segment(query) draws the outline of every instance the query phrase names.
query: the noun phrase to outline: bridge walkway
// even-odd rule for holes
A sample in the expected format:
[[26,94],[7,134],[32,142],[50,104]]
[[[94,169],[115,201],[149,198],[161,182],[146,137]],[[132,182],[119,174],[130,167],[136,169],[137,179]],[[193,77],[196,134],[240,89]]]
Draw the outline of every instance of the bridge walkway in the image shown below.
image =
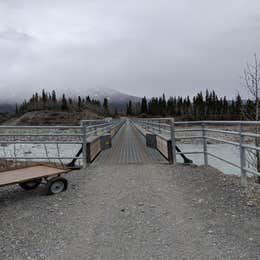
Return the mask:
[[115,137],[112,142],[112,148],[102,152],[96,160],[95,159],[94,165],[105,165],[126,164],[146,164],[163,163],[167,163],[167,161],[157,150],[147,147],[145,143],[145,139],[128,120],[123,127],[119,131]]

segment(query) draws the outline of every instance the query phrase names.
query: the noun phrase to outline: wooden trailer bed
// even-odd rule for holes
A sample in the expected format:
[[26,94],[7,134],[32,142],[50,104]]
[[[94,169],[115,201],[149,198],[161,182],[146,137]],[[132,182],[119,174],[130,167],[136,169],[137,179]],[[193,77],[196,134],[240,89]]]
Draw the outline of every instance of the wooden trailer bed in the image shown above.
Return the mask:
[[67,189],[67,180],[59,176],[62,174],[67,173],[73,169],[67,168],[58,167],[51,165],[38,164],[40,165],[27,166],[21,167],[23,168],[11,169],[0,172],[0,187],[16,184],[19,184],[22,188],[26,190],[30,190],[35,188],[39,186],[40,184],[45,182],[47,184],[47,188],[48,194],[54,194],[59,193]]
[[14,169],[0,172],[0,187],[13,184],[17,184],[23,182],[29,181],[40,178],[44,178],[65,173],[69,171],[69,169],[62,169],[54,167],[43,165],[38,165],[34,166],[30,166],[18,169]]

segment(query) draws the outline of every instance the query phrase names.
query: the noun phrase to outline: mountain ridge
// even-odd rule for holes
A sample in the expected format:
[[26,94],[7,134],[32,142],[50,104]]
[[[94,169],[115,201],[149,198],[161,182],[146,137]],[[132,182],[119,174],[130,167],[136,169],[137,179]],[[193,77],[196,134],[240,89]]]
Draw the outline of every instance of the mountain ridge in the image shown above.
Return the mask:
[[91,89],[86,89],[84,96],[89,96],[93,99],[96,99],[102,102],[105,99],[103,98],[107,98],[109,103],[114,105],[121,104],[119,105],[125,104],[131,100],[134,103],[140,102],[141,101],[141,97],[136,96],[124,93],[120,91],[110,88],[89,88]]
[[[97,88],[93,88],[79,89],[76,88],[72,89],[66,89],[62,91],[61,90],[57,90],[53,89],[56,91],[57,96],[61,97],[63,93],[67,96],[66,97],[76,98],[80,95],[83,99],[87,96],[89,96],[93,99],[97,99],[102,102],[104,98],[108,98],[108,100],[112,103],[116,103],[129,102],[127,101],[131,100],[134,102],[139,102],[141,99],[141,97],[121,92],[112,88],[98,87]],[[23,97],[20,95],[14,95],[14,93],[9,93],[8,91],[7,96],[7,97],[0,99],[0,105],[13,105],[17,103],[19,104],[23,102],[25,100],[29,100],[34,93],[34,92],[30,93],[30,95],[25,95],[27,96]],[[43,89],[47,92],[51,92],[53,90],[51,89]],[[41,94],[42,90],[37,90],[38,94]]]

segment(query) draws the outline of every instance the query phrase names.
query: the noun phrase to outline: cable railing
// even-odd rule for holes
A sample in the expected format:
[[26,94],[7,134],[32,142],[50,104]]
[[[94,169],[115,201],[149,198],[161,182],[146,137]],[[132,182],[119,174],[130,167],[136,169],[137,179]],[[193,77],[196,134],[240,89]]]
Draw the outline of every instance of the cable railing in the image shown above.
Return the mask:
[[[85,168],[87,164],[86,159],[87,150],[86,145],[87,141],[90,136],[100,136],[110,132],[114,128],[118,127],[123,124],[123,120],[112,120],[108,121],[102,120],[83,120],[79,126],[32,126],[20,126],[0,125],[0,160],[5,161],[13,160],[15,163],[19,160],[25,162],[29,160],[36,161],[34,160],[46,161],[57,160],[63,164],[65,160],[71,160],[75,159],[83,161],[83,165]],[[76,155],[77,151],[82,147],[82,151],[81,155]],[[27,145],[30,145],[28,149]]]
[[[259,143],[260,145],[260,121],[195,121],[175,122],[173,118],[141,118],[137,118],[132,120],[134,124],[135,124],[142,128],[146,131],[155,134],[163,136],[172,140],[172,146],[175,147],[176,143],[185,140],[190,140],[193,142],[197,140],[202,143],[202,151],[185,151],[177,152],[173,148],[173,162],[176,162],[176,155],[181,154],[202,154],[204,159],[204,165],[209,165],[208,157],[214,158],[239,169],[241,174],[242,183],[246,184],[246,178],[248,173],[260,177],[260,174],[257,170],[257,162],[256,153],[260,152]],[[230,145],[237,147],[239,150],[239,159],[236,164],[228,159],[208,151],[209,144],[217,144],[220,143]],[[249,163],[250,155],[254,157]],[[228,130],[218,128],[228,128]]]

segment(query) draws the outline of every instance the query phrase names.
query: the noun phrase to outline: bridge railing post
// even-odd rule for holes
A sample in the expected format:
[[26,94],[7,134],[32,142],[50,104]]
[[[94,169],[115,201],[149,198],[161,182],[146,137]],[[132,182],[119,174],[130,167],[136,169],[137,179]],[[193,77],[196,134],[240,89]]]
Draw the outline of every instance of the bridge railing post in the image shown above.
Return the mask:
[[206,127],[205,123],[202,123],[201,127],[202,129],[202,133],[203,149],[204,161],[204,165],[207,166],[209,165],[208,158],[208,142],[207,138]]
[[239,130],[240,136],[240,140],[239,144],[240,152],[240,160],[241,176],[241,183],[245,188],[247,185],[247,179],[245,167],[246,167],[246,159],[245,148],[243,147],[244,141],[244,136],[243,134],[244,128],[242,123],[240,123],[240,132]]
[[147,119],[146,122],[146,130],[149,131],[149,123]]
[[87,130],[86,126],[86,122],[82,121],[81,123],[82,131],[82,144],[83,148],[82,146],[83,162],[83,168],[87,168],[87,135],[86,131],[87,133],[86,129]]
[[204,161],[204,165],[207,166],[208,166],[208,158],[207,143],[206,127],[206,126],[204,122],[202,124],[202,131],[203,143],[203,147]]
[[171,118],[169,123],[170,123],[171,140],[172,150],[172,163],[175,164],[176,162],[176,148],[175,150],[176,144],[175,131],[175,127],[174,118]]

